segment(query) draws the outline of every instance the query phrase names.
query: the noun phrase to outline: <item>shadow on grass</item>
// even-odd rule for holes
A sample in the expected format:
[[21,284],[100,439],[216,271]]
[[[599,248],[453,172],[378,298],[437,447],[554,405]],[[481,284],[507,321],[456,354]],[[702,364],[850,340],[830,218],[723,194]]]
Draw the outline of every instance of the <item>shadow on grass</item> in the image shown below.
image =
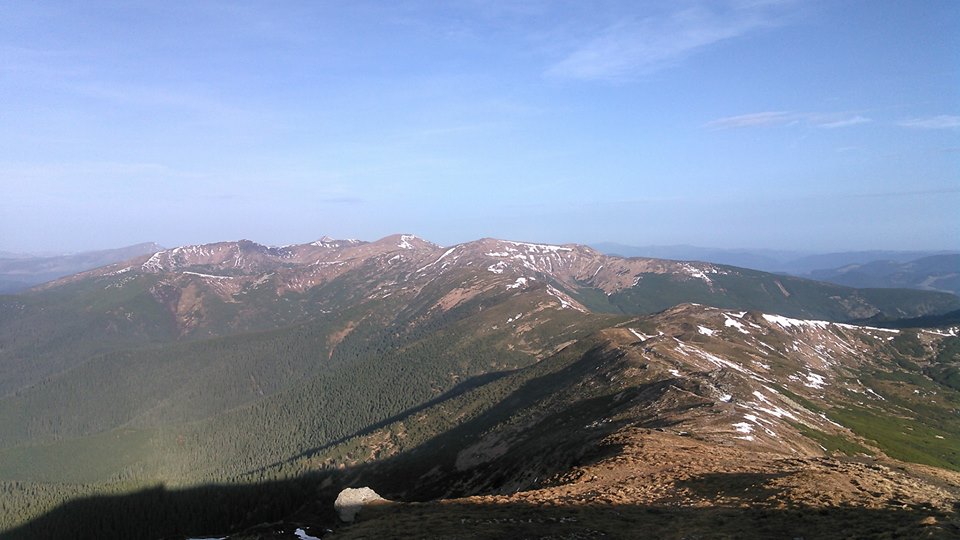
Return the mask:
[[[231,531],[230,540],[293,539],[296,528],[303,528],[311,536],[324,537],[333,528],[332,538],[524,539],[655,538],[831,539],[836,538],[959,538],[960,530],[955,517],[924,507],[867,508],[843,506],[822,508],[804,507],[777,508],[746,504],[708,507],[592,503],[557,506],[539,503],[446,501],[398,504],[360,512],[360,522],[345,527],[336,523],[329,493],[317,492],[316,477],[251,486],[210,486],[174,491],[157,488],[122,496],[94,497],[70,502],[19,529],[1,535],[4,539],[85,538],[109,539],[222,537]],[[776,475],[712,474],[690,480],[687,486],[725,486],[752,490]]]

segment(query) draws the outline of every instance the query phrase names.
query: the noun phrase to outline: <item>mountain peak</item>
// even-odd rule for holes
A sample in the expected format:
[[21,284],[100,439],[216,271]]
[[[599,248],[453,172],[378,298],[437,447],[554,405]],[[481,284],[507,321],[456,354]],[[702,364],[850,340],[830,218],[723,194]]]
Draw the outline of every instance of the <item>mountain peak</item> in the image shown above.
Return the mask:
[[423,239],[413,234],[393,234],[376,241],[372,244],[386,246],[392,244],[397,248],[405,250],[419,250],[423,249],[434,250],[440,247],[438,245]]

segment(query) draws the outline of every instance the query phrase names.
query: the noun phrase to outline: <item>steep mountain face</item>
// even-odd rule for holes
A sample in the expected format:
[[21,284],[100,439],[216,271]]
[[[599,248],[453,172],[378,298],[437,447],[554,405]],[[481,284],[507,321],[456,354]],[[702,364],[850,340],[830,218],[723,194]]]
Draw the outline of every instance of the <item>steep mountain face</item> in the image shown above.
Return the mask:
[[[960,301],[954,296],[851,289],[715,264],[606,256],[584,245],[557,246],[488,239],[443,248],[411,235],[396,235],[370,243],[353,240],[338,241],[325,238],[310,244],[273,248],[245,241],[176,248],[59,280],[42,287],[37,294],[69,286],[107,291],[101,295],[110,298],[110,288],[141,287],[170,311],[181,335],[218,335],[257,328],[260,316],[270,317],[267,327],[312,316],[316,307],[308,291],[339,279],[373,294],[412,296],[437,279],[482,281],[482,286],[458,287],[456,295],[468,297],[482,288],[507,285],[516,291],[542,285],[572,308],[627,314],[656,312],[681,302],[693,301],[740,309],[758,309],[789,315],[843,320],[867,318],[881,313],[901,317],[939,313],[960,307]],[[284,299],[290,306],[265,305],[273,299]]]
[[[901,467],[897,459],[958,471],[960,440],[957,328],[928,330],[884,329],[787,316],[809,313],[833,321],[873,315],[940,313],[957,305],[952,295],[914,291],[865,291],[712,264],[612,257],[578,245],[555,246],[489,239],[443,248],[410,235],[396,235],[372,242],[330,240],[276,248],[240,241],[166,250],[57,281],[0,303],[0,500],[8,510],[0,529],[21,526],[11,536],[74,535],[80,526],[133,538],[226,533],[277,520],[314,531],[331,525],[328,505],[341,486],[367,484],[402,502],[468,496],[458,503],[489,537],[499,534],[475,504],[516,510],[563,503],[582,510],[627,485],[609,504],[673,512],[692,504],[743,504],[747,499],[706,493],[727,473],[741,492],[781,494],[768,508],[801,507],[815,513],[831,501],[867,508],[888,499],[929,506],[936,520],[951,524],[955,481],[932,482],[920,466]],[[691,460],[695,468],[629,472],[647,461]],[[378,536],[373,521],[336,534]],[[812,486],[826,478],[836,488],[819,501]],[[872,492],[850,491],[850,480],[868,477]],[[574,530],[578,534],[618,533],[599,524]],[[114,498],[58,504],[93,494],[114,494]],[[208,509],[212,497],[231,510],[218,513]],[[916,484],[914,491],[896,490],[903,477]],[[293,537],[286,533],[252,532],[250,537]],[[427,506],[439,524],[446,510]],[[397,520],[414,507],[396,506]],[[160,483],[172,490],[138,491]],[[724,460],[704,456],[722,449]]]
[[[797,319],[754,312],[735,312],[697,305],[681,305],[654,316],[624,321],[583,339],[537,365],[392,425],[351,446],[369,449],[381,440],[394,440],[393,452],[426,453],[424,466],[443,467],[443,487],[432,486],[431,475],[415,473],[403,496],[425,489],[431,497],[491,491],[511,493],[550,476],[552,467],[564,468],[598,440],[625,426],[657,429],[723,447],[734,446],[798,457],[822,456],[826,452],[876,455],[885,451],[897,457],[960,471],[960,421],[955,414],[960,403],[959,389],[936,377],[941,367],[959,361],[957,329],[939,330],[893,330]],[[448,450],[444,453],[418,439],[406,441],[414,424],[442,427],[435,445]],[[442,418],[468,419],[474,426],[453,428],[460,420],[443,422]],[[325,458],[311,457],[307,467],[339,454],[333,449]],[[495,405],[478,415],[478,400]],[[885,432],[908,428],[912,435]],[[488,399],[487,392],[497,392],[499,399]]]

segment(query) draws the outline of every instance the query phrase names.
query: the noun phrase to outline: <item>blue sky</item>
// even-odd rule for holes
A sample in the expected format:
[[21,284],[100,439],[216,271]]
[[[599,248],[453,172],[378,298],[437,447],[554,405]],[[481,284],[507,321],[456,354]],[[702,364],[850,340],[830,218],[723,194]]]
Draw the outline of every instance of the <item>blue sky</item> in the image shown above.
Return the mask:
[[734,0],[665,2],[543,1],[349,2],[3,2],[0,9],[0,251],[76,251],[155,241],[168,246],[245,238],[271,244],[306,242],[324,235],[371,239],[407,231],[445,245],[487,236],[547,242],[611,242],[815,250],[960,249],[960,2]]

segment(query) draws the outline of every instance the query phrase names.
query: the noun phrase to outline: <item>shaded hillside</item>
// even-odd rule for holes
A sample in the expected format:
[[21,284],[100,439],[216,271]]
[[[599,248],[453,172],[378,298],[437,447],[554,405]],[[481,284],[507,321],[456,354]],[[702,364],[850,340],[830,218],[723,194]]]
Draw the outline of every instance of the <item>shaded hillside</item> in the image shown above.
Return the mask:
[[[319,535],[326,528],[336,529],[333,538],[406,537],[415,530],[418,537],[496,538],[501,535],[622,535],[639,525],[672,537],[716,531],[757,538],[807,531],[809,537],[830,538],[852,527],[863,534],[948,535],[960,531],[954,506],[960,494],[960,474],[894,461],[886,456],[960,469],[957,416],[960,394],[924,374],[939,362],[936,352],[956,337],[934,332],[901,332],[683,305],[657,316],[627,320],[580,338],[537,363],[456,394],[340,442],[319,447],[237,478],[231,486],[146,492],[70,503],[9,537],[23,537],[39,531],[122,531],[127,538],[232,533],[231,538],[293,538],[297,528]],[[346,485],[369,485],[398,502],[445,500],[423,504],[390,506],[353,526],[338,526],[329,510],[337,490]],[[300,408],[298,418],[315,416],[317,408]],[[683,524],[663,522],[664,517],[688,518]],[[273,439],[271,432],[258,429],[256,438]],[[278,427],[291,426],[290,419],[279,418]],[[25,484],[11,489],[44,489]]]

